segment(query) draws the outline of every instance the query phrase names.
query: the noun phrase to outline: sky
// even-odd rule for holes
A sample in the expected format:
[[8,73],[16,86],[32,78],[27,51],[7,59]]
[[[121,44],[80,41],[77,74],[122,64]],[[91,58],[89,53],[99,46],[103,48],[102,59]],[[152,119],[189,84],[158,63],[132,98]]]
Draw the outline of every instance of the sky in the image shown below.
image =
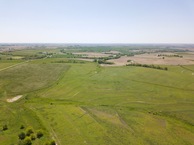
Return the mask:
[[0,0],[0,43],[194,43],[194,0]]

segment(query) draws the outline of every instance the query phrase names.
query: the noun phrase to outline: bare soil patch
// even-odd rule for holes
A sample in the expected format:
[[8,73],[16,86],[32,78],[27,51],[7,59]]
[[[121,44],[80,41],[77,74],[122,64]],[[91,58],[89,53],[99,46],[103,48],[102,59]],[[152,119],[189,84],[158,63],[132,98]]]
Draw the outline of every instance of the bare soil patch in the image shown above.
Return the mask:
[[11,103],[16,101],[23,97],[23,95],[19,95],[10,99],[7,99],[7,102]]
[[[128,57],[126,56],[122,56],[121,58],[117,59],[108,60],[109,62],[113,62],[115,64],[111,65],[102,65],[105,66],[122,66],[131,63],[147,64],[150,65],[150,64],[157,65],[190,65],[194,64],[194,54],[184,55],[185,54],[181,55],[184,57],[174,57],[160,56],[158,57],[159,54],[170,55],[175,55],[176,53],[148,53],[144,54],[138,55]],[[127,62],[129,60],[132,62]]]

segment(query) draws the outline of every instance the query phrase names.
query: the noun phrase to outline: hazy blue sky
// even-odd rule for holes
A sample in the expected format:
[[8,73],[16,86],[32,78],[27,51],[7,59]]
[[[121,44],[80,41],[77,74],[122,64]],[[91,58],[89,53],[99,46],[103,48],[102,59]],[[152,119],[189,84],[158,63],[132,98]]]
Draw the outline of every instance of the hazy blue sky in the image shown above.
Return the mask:
[[73,43],[194,43],[194,0],[0,0],[0,42],[28,42]]

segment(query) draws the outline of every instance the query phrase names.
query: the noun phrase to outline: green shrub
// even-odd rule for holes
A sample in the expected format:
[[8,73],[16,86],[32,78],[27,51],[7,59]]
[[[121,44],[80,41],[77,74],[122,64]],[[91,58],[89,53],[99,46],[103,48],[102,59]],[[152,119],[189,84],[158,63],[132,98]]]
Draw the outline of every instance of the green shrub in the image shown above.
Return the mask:
[[25,144],[23,145],[31,145],[32,143],[30,138],[28,137],[25,138],[23,143]]
[[35,140],[36,138],[37,137],[33,134],[30,135],[31,140]]
[[50,145],[56,145],[55,141],[54,140],[50,142]]
[[33,133],[35,132],[33,131],[32,127],[28,127],[26,130],[26,135],[29,136]]
[[26,136],[24,132],[22,132],[18,135],[19,139],[23,140]]
[[6,124],[4,125],[3,126],[3,131],[8,130],[8,126]]
[[44,145],[56,145],[56,143],[53,139],[52,141],[44,143],[46,144]]
[[22,126],[21,124],[20,129],[24,129],[25,128],[23,124]]
[[42,130],[38,130],[37,133],[37,138],[41,138],[43,135],[43,131]]

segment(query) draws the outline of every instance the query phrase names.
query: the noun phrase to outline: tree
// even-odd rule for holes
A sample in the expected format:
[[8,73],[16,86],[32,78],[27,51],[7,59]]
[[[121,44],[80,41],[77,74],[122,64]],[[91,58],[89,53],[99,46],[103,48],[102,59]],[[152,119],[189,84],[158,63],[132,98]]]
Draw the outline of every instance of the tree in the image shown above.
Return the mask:
[[30,135],[31,140],[35,140],[36,138],[37,137],[33,134]]
[[56,145],[56,143],[53,139],[52,141],[44,143],[46,144],[44,145]]
[[3,126],[3,131],[8,130],[8,126],[6,124],[4,125]]
[[35,132],[33,131],[32,127],[28,127],[26,130],[26,135],[29,136],[33,133]]
[[27,136],[24,140],[24,145],[31,145],[32,143],[30,138],[28,137]]
[[18,135],[19,139],[23,140],[26,136],[24,132],[22,132]]
[[20,129],[24,129],[25,128],[23,124],[22,126],[21,124]]
[[41,138],[43,135],[43,131],[42,130],[38,130],[37,133],[37,138]]
[[53,139],[50,143],[50,145],[56,145],[55,141]]

